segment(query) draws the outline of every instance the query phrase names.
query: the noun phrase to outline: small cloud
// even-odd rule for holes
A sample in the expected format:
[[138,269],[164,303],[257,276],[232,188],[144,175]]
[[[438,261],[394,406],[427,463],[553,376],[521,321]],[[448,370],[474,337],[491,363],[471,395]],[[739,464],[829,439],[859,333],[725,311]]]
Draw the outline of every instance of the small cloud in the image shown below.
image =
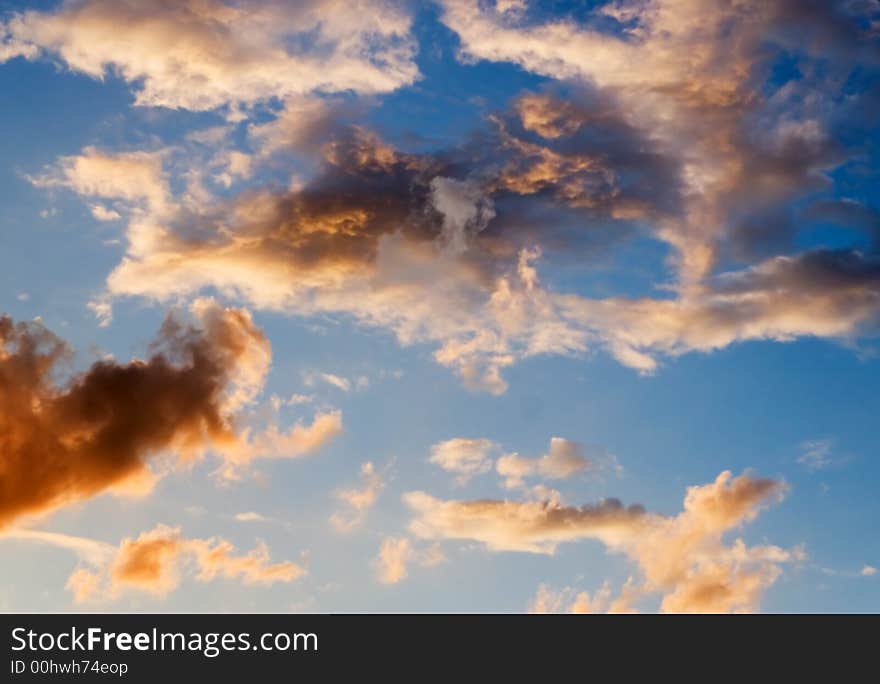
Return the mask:
[[30,299],[30,294],[26,292],[22,292],[17,295],[16,299],[21,302],[28,302]]
[[304,375],[304,383],[306,387],[313,388],[320,382],[331,386],[343,392],[348,393],[354,390],[359,391],[366,390],[370,385],[370,379],[366,375],[362,375],[355,378],[349,378],[332,373],[310,371]]
[[362,524],[368,512],[376,502],[379,494],[385,485],[381,474],[377,472],[372,462],[365,462],[361,467],[361,479],[363,483],[362,487],[342,490],[335,493],[335,497],[346,505],[349,511],[336,513],[331,516],[330,521],[334,528],[340,532],[349,532]]
[[119,220],[121,216],[118,212],[101,204],[92,204],[90,207],[91,214],[96,220],[104,222]]
[[809,471],[813,472],[827,468],[835,462],[833,455],[833,441],[829,439],[822,439],[818,440],[810,440],[803,442],[800,446],[802,451],[801,455],[797,458],[797,462],[805,466]]
[[871,577],[877,574],[878,570],[876,567],[866,564],[861,568],[860,574],[865,577]]
[[351,389],[351,384],[348,379],[329,373],[323,373],[319,375],[323,381],[339,389],[344,392],[349,392]]
[[499,446],[490,440],[483,438],[474,439],[470,438],[454,438],[432,445],[429,462],[438,466],[448,472],[457,474],[457,483],[463,485],[473,476],[486,473],[492,468],[492,455],[498,451]]
[[606,470],[619,474],[621,470],[615,456],[602,449],[589,449],[578,442],[558,437],[552,437],[548,451],[543,455],[534,459],[524,458],[515,453],[505,454],[496,461],[496,470],[504,479],[504,488],[513,489],[523,487],[525,478],[530,477],[559,480],[568,479],[580,474],[594,474]]
[[424,549],[417,549],[408,537],[389,537],[384,539],[377,557],[373,562],[379,581],[384,584],[397,584],[408,576],[408,567],[410,563],[414,562],[423,567],[433,567],[442,563],[446,560],[439,545],[435,543]]
[[99,327],[108,327],[113,319],[113,312],[111,303],[109,301],[102,299],[98,299],[96,300],[91,300],[87,303],[87,307],[94,313],[98,321]]
[[256,512],[249,511],[236,514],[234,517],[235,520],[241,522],[266,522],[270,519]]
[[291,406],[296,405],[308,404],[314,401],[314,395],[299,394],[295,393],[288,399],[286,403]]

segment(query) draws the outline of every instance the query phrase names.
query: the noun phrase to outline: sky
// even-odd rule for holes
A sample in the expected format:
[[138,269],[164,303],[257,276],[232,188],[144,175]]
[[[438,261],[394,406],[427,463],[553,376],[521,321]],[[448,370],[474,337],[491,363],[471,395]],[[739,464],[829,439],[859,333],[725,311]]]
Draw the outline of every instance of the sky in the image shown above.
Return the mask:
[[0,611],[300,612],[875,612],[880,610],[877,400],[880,308],[880,2],[873,0],[603,0],[577,2],[332,0],[69,0],[0,3]]

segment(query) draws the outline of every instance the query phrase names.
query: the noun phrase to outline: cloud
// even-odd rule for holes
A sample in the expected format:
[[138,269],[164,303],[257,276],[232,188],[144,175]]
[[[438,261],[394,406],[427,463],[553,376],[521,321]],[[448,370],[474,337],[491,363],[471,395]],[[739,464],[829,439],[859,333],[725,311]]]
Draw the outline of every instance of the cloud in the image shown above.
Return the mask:
[[[401,345],[432,344],[435,361],[455,371],[469,389],[501,395],[507,388],[504,369],[543,353],[578,356],[603,347],[620,362],[643,373],[655,372],[664,356],[713,350],[746,340],[788,341],[807,336],[841,339],[877,334],[880,314],[877,243],[797,250],[799,232],[829,217],[871,237],[872,207],[832,200],[833,170],[862,152],[857,134],[876,105],[854,68],[860,58],[873,74],[876,48],[844,3],[745,2],[740,8],[715,0],[605,3],[581,20],[539,21],[540,13],[491,4],[452,0],[443,3],[442,19],[461,38],[462,58],[511,62],[553,80],[536,92],[521,93],[506,110],[492,113],[467,143],[429,154],[403,153],[353,121],[359,112],[339,98],[290,97],[274,120],[249,126],[247,162],[223,145],[208,174],[255,179],[271,156],[274,170],[301,171],[280,153],[308,157],[313,172],[284,188],[253,185],[216,196],[191,181],[195,172],[171,151],[107,153],[91,148],[61,161],[35,183],[68,187],[93,201],[103,199],[128,216],[126,254],[107,279],[107,297],[140,296],[166,302],[212,289],[256,307],[300,316],[333,315],[390,331]],[[592,297],[558,291],[537,269],[565,258],[599,259],[603,248],[633,235],[659,240],[669,249],[672,279],[645,285],[649,292]],[[773,58],[790,52],[800,65],[799,75],[780,83],[767,79]],[[199,138],[208,148],[226,137],[223,127]],[[322,31],[345,19],[342,10],[326,20]]]
[[123,4],[112,0],[72,0],[49,12],[28,11],[12,14],[0,27],[0,61],[20,56],[33,60],[44,54],[58,59],[72,70],[101,80],[108,74],[117,75],[135,88],[135,104],[201,111],[225,106],[252,105],[277,98],[283,99],[310,94],[352,91],[366,94],[388,92],[414,82],[418,76],[410,17],[395,4],[378,0],[366,0],[357,12],[349,12],[347,4],[338,0],[308,0],[300,2],[246,0],[232,4],[218,0],[149,1]]
[[147,359],[122,364],[106,359],[71,377],[63,387],[54,381],[70,353],[67,345],[38,322],[14,323],[9,317],[0,317],[0,466],[6,474],[0,483],[0,527],[22,516],[37,514],[108,491],[144,493],[157,478],[150,465],[165,453],[183,461],[197,458],[211,448],[237,466],[265,456],[294,456],[314,450],[340,431],[342,419],[338,413],[318,415],[311,426],[296,425],[289,433],[281,434],[275,426],[253,437],[249,429],[238,431],[235,415],[260,392],[272,357],[269,342],[244,310],[224,308],[212,300],[198,299],[192,305],[193,324],[186,324],[174,316],[167,317]]
[[338,410],[331,410],[316,413],[310,425],[298,420],[290,429],[284,431],[273,423],[258,432],[246,427],[241,431],[239,441],[223,451],[223,464],[218,473],[221,477],[231,480],[239,479],[241,470],[257,459],[294,459],[310,454],[339,435],[343,431],[342,413]]
[[93,204],[90,208],[91,213],[94,218],[99,221],[105,222],[118,220],[122,218],[118,212],[101,204]]
[[603,453],[587,454],[584,445],[574,441],[553,436],[547,453],[535,459],[524,458],[515,453],[505,454],[496,461],[495,468],[498,474],[505,479],[504,486],[510,489],[524,486],[524,479],[530,477],[539,477],[547,479],[567,479],[582,473],[600,470],[607,466],[616,467],[616,462],[613,456]]
[[495,211],[490,199],[485,196],[483,191],[477,183],[438,176],[431,180],[431,201],[434,207],[443,217],[443,224],[440,237],[445,244],[445,248],[455,254],[460,254],[466,251],[474,235],[482,231],[495,216]]
[[157,212],[164,210],[169,197],[168,179],[163,165],[167,152],[163,150],[147,152],[140,151],[132,152],[106,153],[92,147],[85,147],[80,154],[60,158],[49,172],[28,179],[39,188],[66,187],[83,196],[119,200],[138,207],[149,208]]
[[423,549],[417,549],[411,540],[405,537],[388,537],[383,540],[378,556],[374,559],[373,563],[379,581],[384,584],[396,584],[404,580],[408,575],[408,568],[411,563],[415,562],[424,567],[432,567],[445,561],[445,557],[436,545]]
[[405,579],[408,573],[407,566],[414,554],[410,540],[406,538],[386,538],[382,544],[375,564],[379,581],[386,584],[395,584]]
[[377,472],[372,462],[365,462],[361,467],[361,474],[362,488],[351,488],[341,490],[335,493],[334,497],[346,505],[347,511],[334,513],[330,519],[332,525],[338,532],[350,532],[362,524],[368,512],[375,503],[385,484],[380,473]]
[[419,537],[429,539],[467,539],[481,542],[494,551],[515,551],[552,554],[560,543],[571,542],[595,538],[611,540],[620,535],[627,535],[642,522],[646,514],[641,506],[624,507],[617,499],[604,500],[597,504],[580,507],[568,507],[552,502],[530,501],[526,502],[491,500],[461,501],[442,501],[420,491],[404,494],[404,501],[415,514],[408,529]]
[[878,570],[874,567],[870,565],[866,564],[862,568],[860,572],[861,575],[867,577],[871,577],[877,574]]
[[555,590],[544,584],[539,585],[537,592],[528,609],[528,613],[537,614],[562,613],[583,614],[591,614],[608,612],[609,605],[612,603],[610,586],[607,582],[591,596],[588,592],[583,591],[576,593],[570,588]]
[[251,511],[236,514],[234,517],[235,520],[241,522],[264,522],[268,520],[265,516],[259,513]]
[[[260,307],[306,316],[321,313],[347,314],[364,324],[391,329],[403,345],[429,341],[440,345],[434,358],[457,371],[470,388],[500,393],[507,387],[499,372],[518,358],[545,353],[572,353],[585,350],[584,332],[569,327],[553,298],[541,289],[531,263],[539,252],[522,251],[511,263],[497,263],[473,243],[482,233],[468,222],[483,224],[492,217],[486,208],[465,209],[468,202],[480,203],[474,185],[448,179],[432,186],[440,160],[399,153],[360,127],[347,127],[323,146],[324,169],[307,184],[288,191],[250,190],[227,199],[203,197],[190,191],[177,204],[164,201],[170,191],[164,170],[151,168],[152,200],[134,192],[147,184],[141,159],[130,182],[124,179],[132,160],[90,150],[64,161],[38,182],[65,186],[89,196],[119,187],[120,199],[131,203],[127,254],[108,279],[108,296],[139,295],[166,301],[211,287]],[[90,172],[86,181],[70,169],[93,168],[95,161],[112,178],[105,183]],[[449,250],[449,230],[458,235],[455,250]],[[437,210],[437,202],[453,219]]]
[[369,385],[369,379],[365,376],[361,376],[351,379],[338,375],[330,373],[316,372],[310,372],[305,375],[305,383],[307,387],[313,387],[318,380],[343,392],[348,393],[354,389],[359,390],[366,389]]
[[832,452],[833,450],[833,442],[827,439],[807,441],[801,444],[802,453],[796,460],[811,471],[815,471],[824,469],[831,465],[834,461]]
[[553,502],[479,500],[475,501],[442,501],[420,491],[404,494],[404,501],[414,513],[408,529],[417,537],[434,540],[458,539],[481,542],[491,551],[513,551],[553,554],[559,544],[587,540],[600,540],[610,551],[623,554],[637,564],[641,578],[625,586],[626,601],[622,593],[615,603],[615,611],[632,609],[631,602],[647,594],[660,593],[662,612],[747,612],[756,610],[763,592],[776,581],[781,571],[779,564],[803,557],[801,550],[786,550],[773,546],[747,546],[740,538],[726,546],[721,537],[755,518],[764,505],[781,497],[786,486],[778,481],[743,475],[735,477],[725,470],[710,484],[688,488],[682,513],[671,517],[646,512],[641,506],[624,507],[618,500],[606,499],[594,505],[572,507]]
[[[742,210],[744,201],[755,210],[746,214],[757,217],[780,200],[816,187],[820,170],[840,163],[826,134],[837,75],[852,70],[856,64],[877,64],[878,49],[862,19],[863,9],[846,2],[810,3],[754,0],[733,4],[719,0],[615,2],[598,5],[582,22],[560,17],[542,22],[529,13],[509,12],[475,0],[443,0],[441,20],[460,37],[462,61],[510,62],[538,75],[599,89],[609,101],[616,101],[629,125],[648,134],[660,154],[681,160],[682,215],[663,218],[656,228],[657,234],[677,251],[675,264],[683,287],[702,279],[715,266],[725,229],[750,225]],[[526,99],[520,106],[524,126],[552,140],[577,128],[580,112],[566,105]],[[755,83],[766,80],[768,65],[780,52],[794,53],[805,65],[811,60],[833,65],[834,76],[826,79],[805,67],[800,78],[762,91]],[[542,164],[558,168],[558,158],[547,157]]]
[[12,528],[3,531],[0,535],[0,541],[9,540],[30,542],[54,547],[72,551],[84,561],[92,565],[99,565],[107,561],[113,556],[114,546],[93,539],[41,530]]
[[487,439],[454,438],[432,445],[429,462],[438,466],[447,472],[456,473],[458,484],[464,484],[473,476],[489,472],[492,467],[492,456],[500,449],[498,445]]
[[106,300],[100,299],[87,301],[87,308],[93,312],[98,321],[99,327],[108,327],[111,323],[113,319],[113,310],[112,303]]
[[180,528],[161,525],[134,538],[125,538],[113,552],[110,559],[103,563],[93,563],[91,568],[79,568],[69,578],[67,588],[73,592],[75,604],[105,599],[115,600],[131,589],[161,597],[177,589],[185,574],[200,582],[212,581],[217,578],[236,579],[247,585],[267,585],[293,582],[306,574],[306,570],[297,564],[289,561],[272,563],[268,549],[262,541],[247,554],[236,554],[234,545],[222,538],[194,539],[183,537]]

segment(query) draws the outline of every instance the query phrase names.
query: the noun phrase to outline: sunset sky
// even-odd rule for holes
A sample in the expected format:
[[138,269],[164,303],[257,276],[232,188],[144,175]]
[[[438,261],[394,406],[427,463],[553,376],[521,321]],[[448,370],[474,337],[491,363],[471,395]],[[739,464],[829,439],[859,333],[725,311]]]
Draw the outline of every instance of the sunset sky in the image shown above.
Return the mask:
[[436,0],[89,0],[0,2],[0,611],[286,611],[719,612],[880,611],[878,415],[880,411],[880,0]]

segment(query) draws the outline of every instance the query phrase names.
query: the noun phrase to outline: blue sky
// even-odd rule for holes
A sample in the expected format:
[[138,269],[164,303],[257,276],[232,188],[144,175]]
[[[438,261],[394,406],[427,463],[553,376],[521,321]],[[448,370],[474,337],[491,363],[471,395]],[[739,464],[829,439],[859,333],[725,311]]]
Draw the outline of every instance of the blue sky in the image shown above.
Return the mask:
[[[880,609],[876,439],[880,274],[877,139],[878,4],[746,2],[739,14],[722,0],[566,3],[364,3],[361,16],[337,2],[111,2],[79,0],[65,3],[0,3],[0,126],[0,277],[3,313],[25,325],[0,335],[0,403],[10,416],[0,426],[0,550],[5,559],[0,604],[3,610],[296,611],[875,611]],[[217,363],[202,400],[235,437],[227,439],[144,394],[160,353],[175,370],[164,392],[174,396],[199,361],[159,329],[168,314],[193,327],[189,342]],[[34,341],[47,328],[76,354],[30,376]],[[144,439],[106,450],[100,436],[134,408]],[[137,380],[104,403],[83,398],[100,370]],[[118,489],[149,474],[153,483],[136,496]],[[519,483],[505,482],[505,462],[523,474]]]

